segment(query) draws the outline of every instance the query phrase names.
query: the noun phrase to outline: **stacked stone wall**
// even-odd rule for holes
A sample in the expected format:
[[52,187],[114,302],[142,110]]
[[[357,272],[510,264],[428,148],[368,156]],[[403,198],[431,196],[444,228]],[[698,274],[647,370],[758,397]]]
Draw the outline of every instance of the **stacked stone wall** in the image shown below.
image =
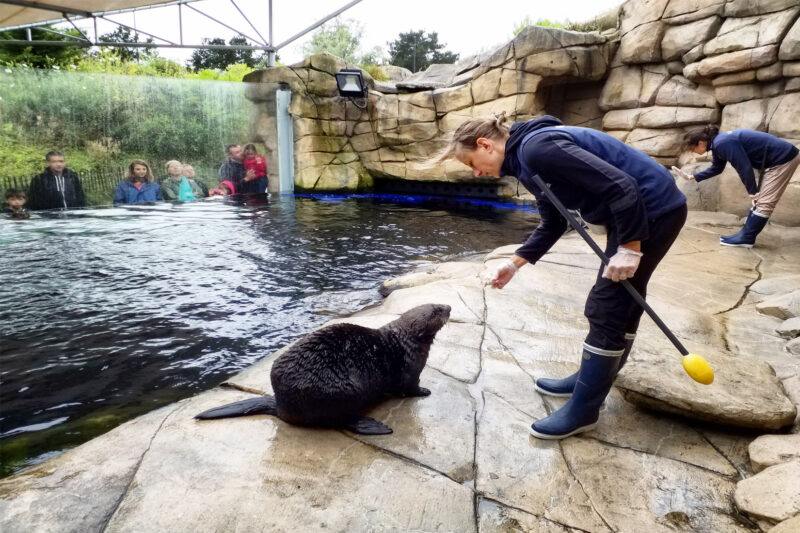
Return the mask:
[[[451,65],[435,65],[417,75],[393,67],[393,82],[375,82],[365,73],[369,88],[365,110],[338,96],[333,74],[350,64],[327,54],[315,55],[292,67],[278,67],[251,74],[246,81],[254,82],[247,95],[258,107],[251,124],[252,138],[266,144],[272,172],[277,172],[274,141],[274,90],[281,85],[293,91],[290,110],[295,126],[296,188],[303,190],[327,191],[369,188],[375,178],[387,177],[414,180],[462,181],[471,179],[470,170],[459,163],[431,164],[432,157],[443,147],[449,134],[465,119],[503,111],[515,121],[550,113],[570,124],[601,129],[652,156],[657,162],[694,171],[709,162],[681,152],[681,138],[687,129],[709,123],[719,124],[722,130],[749,128],[768,132],[800,145],[800,4],[795,0],[631,0],[620,7],[616,26],[600,32],[581,33],[541,27],[529,27],[496,51]],[[679,183],[690,199],[690,208],[746,214],[748,199],[735,171],[728,169],[718,178],[701,183]],[[800,175],[794,177],[773,218],[779,222],[800,225]]]

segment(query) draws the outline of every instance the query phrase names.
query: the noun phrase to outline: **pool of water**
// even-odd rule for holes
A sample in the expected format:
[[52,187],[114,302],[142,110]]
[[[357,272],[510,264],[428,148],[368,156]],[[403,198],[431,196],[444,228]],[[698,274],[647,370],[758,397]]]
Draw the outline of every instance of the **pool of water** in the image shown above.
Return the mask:
[[26,221],[0,220],[0,302],[0,474],[7,475],[71,448],[133,417],[211,387],[334,317],[346,315],[379,301],[379,283],[425,264],[468,257],[503,245],[523,241],[535,225],[535,211],[492,202],[365,195],[289,196],[223,203],[215,201],[133,208],[114,207],[39,214]]

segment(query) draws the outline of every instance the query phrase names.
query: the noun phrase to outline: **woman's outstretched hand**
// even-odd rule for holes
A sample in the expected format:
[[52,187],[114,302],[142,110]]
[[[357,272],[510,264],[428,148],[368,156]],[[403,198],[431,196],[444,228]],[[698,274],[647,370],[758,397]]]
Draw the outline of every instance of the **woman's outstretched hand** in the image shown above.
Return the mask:
[[610,279],[615,282],[626,280],[633,277],[639,265],[642,254],[619,246],[617,253],[611,257],[604,270],[602,277],[606,279]]
[[675,166],[672,166],[671,169],[675,172],[681,177],[686,180],[694,180],[694,176],[689,174],[688,174],[679,168]]
[[518,269],[514,263],[511,260],[507,259],[499,265],[485,278],[484,283],[498,289],[502,289],[511,280]]

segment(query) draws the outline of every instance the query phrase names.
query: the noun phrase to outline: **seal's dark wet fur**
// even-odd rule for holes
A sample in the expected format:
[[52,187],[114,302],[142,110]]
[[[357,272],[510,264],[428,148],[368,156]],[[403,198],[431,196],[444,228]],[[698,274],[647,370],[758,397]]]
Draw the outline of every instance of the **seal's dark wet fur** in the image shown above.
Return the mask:
[[387,396],[426,396],[431,392],[419,386],[419,376],[426,363],[430,347],[437,333],[449,319],[450,307],[446,305],[426,304],[409,310],[394,321],[378,329],[349,324],[338,324],[324,327],[302,338],[276,360],[271,370],[271,381],[275,397],[263,397],[227,405],[196,415],[200,419],[221,418],[254,414],[272,414],[291,424],[346,428],[357,433],[373,434],[392,433],[388,427],[360,414]]

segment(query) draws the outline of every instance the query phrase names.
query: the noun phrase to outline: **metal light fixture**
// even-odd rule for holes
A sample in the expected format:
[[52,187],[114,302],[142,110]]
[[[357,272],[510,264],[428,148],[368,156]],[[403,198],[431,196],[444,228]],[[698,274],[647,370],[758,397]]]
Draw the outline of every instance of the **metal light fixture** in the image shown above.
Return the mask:
[[[335,76],[337,84],[338,92],[340,96],[350,98],[353,103],[358,107],[362,109],[366,109],[366,104],[367,86],[364,80],[361,69],[341,69]],[[360,105],[355,99],[363,99],[363,105]]]

